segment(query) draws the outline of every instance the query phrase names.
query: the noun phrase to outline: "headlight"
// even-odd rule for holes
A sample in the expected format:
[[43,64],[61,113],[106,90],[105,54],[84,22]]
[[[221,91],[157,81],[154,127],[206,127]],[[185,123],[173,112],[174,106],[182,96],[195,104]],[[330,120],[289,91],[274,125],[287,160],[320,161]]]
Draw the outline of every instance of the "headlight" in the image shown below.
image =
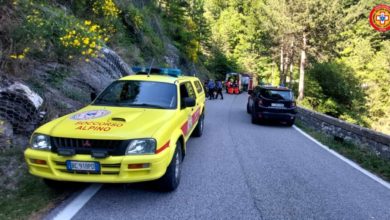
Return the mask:
[[129,144],[126,150],[126,155],[143,154],[154,154],[155,152],[156,147],[156,143],[155,139],[138,139],[136,140],[132,140]]
[[49,136],[48,136],[41,134],[34,134],[32,138],[31,137],[31,142],[30,144],[31,148],[41,150],[51,150],[51,147],[50,140]]

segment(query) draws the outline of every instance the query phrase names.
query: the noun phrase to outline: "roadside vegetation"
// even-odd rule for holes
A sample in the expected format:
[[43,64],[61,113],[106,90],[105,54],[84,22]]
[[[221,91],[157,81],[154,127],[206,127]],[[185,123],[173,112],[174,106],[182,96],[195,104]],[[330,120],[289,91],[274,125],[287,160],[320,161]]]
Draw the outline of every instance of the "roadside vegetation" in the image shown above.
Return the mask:
[[374,173],[385,180],[390,181],[390,161],[380,157],[368,150],[363,149],[356,145],[352,143],[345,141],[340,141],[336,140],[332,137],[314,130],[304,124],[297,119],[295,125],[320,142],[325,145],[360,165],[362,167]]
[[30,175],[29,175],[24,161],[22,149],[13,148],[0,152],[0,167],[1,175],[0,196],[1,194],[0,203],[0,219],[27,219],[31,218],[36,219],[41,219],[41,215],[54,208],[56,204],[66,198],[69,194],[71,190],[56,191],[47,187],[40,178]]

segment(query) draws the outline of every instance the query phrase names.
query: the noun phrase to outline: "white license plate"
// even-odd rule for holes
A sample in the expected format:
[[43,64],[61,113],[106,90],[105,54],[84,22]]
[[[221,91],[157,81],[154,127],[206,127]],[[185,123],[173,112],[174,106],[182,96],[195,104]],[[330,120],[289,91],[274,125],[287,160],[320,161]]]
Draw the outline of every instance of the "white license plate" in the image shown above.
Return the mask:
[[72,171],[88,171],[99,172],[100,170],[100,164],[97,162],[89,162],[73,161],[68,160],[66,163],[67,170]]
[[271,103],[271,106],[274,107],[284,107],[284,104],[282,103]]

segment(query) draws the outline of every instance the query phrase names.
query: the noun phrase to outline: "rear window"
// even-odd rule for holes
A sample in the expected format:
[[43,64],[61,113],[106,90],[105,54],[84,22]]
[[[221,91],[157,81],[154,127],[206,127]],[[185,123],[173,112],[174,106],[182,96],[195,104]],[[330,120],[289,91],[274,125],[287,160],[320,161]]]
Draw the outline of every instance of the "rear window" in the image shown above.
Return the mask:
[[291,91],[285,90],[278,90],[264,89],[260,91],[260,95],[265,98],[275,100],[284,100],[289,101],[293,100],[293,95]]
[[203,91],[203,89],[199,81],[195,81],[195,85],[198,93],[202,93]]

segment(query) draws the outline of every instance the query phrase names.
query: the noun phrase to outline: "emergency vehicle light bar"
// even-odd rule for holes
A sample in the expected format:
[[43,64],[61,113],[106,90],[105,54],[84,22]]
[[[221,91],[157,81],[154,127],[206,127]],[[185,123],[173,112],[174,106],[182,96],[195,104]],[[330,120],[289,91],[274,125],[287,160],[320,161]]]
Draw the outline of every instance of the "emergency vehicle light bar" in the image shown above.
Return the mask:
[[168,68],[161,68],[151,67],[153,68],[145,67],[132,67],[132,71],[136,73],[138,75],[142,75],[150,73],[150,74],[159,75],[166,75],[170,76],[177,77],[182,75],[180,69]]

